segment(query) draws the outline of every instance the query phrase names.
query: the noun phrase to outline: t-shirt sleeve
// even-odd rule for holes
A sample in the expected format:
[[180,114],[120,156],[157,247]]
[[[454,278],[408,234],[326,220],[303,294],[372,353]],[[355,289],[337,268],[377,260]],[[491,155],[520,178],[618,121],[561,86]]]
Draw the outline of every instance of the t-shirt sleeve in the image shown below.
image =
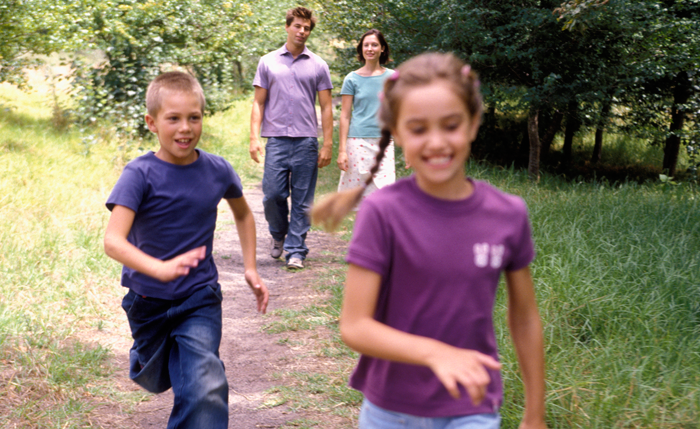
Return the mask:
[[267,68],[262,57],[259,61],[253,83],[253,86],[258,86],[265,89],[269,89],[269,83],[267,77]]
[[243,196],[241,179],[231,165],[231,164],[225,161],[227,167],[227,173],[229,176],[230,184],[224,194],[224,199],[228,199],[239,198]]
[[131,164],[127,164],[106,202],[106,206],[111,212],[115,205],[121,205],[137,212],[144,198],[146,191],[146,184],[142,172]]
[[368,200],[365,200],[357,216],[353,232],[353,236],[350,243],[346,259],[347,262],[375,272],[385,277],[389,272],[391,256],[391,241],[390,233],[383,219],[381,212],[378,207]]
[[333,89],[333,85],[332,85],[330,73],[328,64],[324,61],[319,71],[319,75],[317,81],[317,92],[325,90]]
[[514,244],[511,260],[505,267],[505,271],[516,271],[525,267],[534,260],[536,253],[532,236],[532,232],[526,205],[522,199],[518,198],[521,206],[520,226],[513,240]]
[[352,95],[354,96],[356,91],[354,79],[352,77],[352,72],[345,77],[340,93],[342,95]]

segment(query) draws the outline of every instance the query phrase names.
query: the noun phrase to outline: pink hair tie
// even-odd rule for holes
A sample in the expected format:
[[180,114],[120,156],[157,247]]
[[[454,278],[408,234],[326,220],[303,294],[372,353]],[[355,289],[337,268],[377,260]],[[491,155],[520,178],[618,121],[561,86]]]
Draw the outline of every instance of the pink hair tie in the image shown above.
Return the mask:
[[397,70],[393,71],[395,72],[388,78],[392,81],[396,81],[399,77],[399,71]]
[[461,70],[462,75],[466,77],[467,76],[468,76],[471,70],[471,66],[467,64],[463,66]]
[[378,93],[378,97],[381,103],[382,102],[384,101],[384,95],[383,91],[381,91]]

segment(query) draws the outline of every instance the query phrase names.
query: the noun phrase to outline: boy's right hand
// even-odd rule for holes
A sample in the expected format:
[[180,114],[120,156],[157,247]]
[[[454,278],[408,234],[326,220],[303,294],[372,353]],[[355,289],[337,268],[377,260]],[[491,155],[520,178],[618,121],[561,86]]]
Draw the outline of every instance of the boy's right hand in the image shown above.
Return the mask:
[[474,405],[478,405],[484,399],[487,387],[490,382],[490,376],[486,368],[497,370],[501,369],[501,364],[490,356],[474,350],[462,349],[444,344],[445,347],[441,347],[430,360],[429,366],[452,396],[456,399],[460,398],[459,385],[464,386]]
[[184,253],[162,263],[158,270],[158,280],[165,282],[169,282],[177,278],[188,274],[191,268],[197,267],[200,261],[204,259],[206,255],[206,246],[202,246]]

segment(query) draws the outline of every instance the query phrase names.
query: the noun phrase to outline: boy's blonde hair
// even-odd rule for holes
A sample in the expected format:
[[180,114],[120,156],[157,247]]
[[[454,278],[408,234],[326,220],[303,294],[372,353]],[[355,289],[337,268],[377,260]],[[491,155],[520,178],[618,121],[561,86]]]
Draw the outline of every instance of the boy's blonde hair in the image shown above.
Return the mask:
[[166,90],[196,94],[200,98],[201,111],[204,112],[206,102],[202,87],[196,78],[184,72],[178,71],[173,71],[159,74],[148,86],[146,97],[146,105],[148,114],[153,117],[156,117],[161,107],[162,101],[162,91]]
[[408,60],[397,67],[393,75],[385,81],[378,114],[381,131],[381,137],[378,144],[379,150],[367,181],[357,188],[335,193],[325,198],[311,209],[311,221],[329,230],[335,230],[342,220],[359,201],[364,189],[373,179],[385,154],[386,149],[391,141],[391,130],[396,128],[397,118],[401,103],[410,90],[439,81],[447,83],[456,96],[462,101],[469,115],[475,120],[480,120],[482,109],[482,98],[480,93],[478,76],[468,65],[452,54],[436,53],[424,53]]
[[296,8],[288,10],[286,14],[286,26],[289,27],[293,21],[295,17],[298,18],[310,21],[310,30],[314,29],[317,19],[312,10],[300,6]]

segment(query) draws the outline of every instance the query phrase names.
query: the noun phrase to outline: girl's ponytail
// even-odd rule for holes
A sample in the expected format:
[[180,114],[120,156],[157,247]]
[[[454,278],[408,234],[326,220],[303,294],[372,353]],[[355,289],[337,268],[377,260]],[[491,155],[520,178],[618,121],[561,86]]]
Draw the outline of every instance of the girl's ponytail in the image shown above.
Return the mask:
[[356,188],[331,194],[323,199],[312,207],[310,214],[312,223],[320,225],[324,229],[328,231],[332,231],[336,229],[345,216],[357,205],[360,200],[364,190],[372,181],[379,168],[382,161],[385,155],[385,152],[391,141],[391,134],[388,129],[382,129],[381,136],[379,143],[379,150],[376,156],[374,164],[366,181],[360,186]]

